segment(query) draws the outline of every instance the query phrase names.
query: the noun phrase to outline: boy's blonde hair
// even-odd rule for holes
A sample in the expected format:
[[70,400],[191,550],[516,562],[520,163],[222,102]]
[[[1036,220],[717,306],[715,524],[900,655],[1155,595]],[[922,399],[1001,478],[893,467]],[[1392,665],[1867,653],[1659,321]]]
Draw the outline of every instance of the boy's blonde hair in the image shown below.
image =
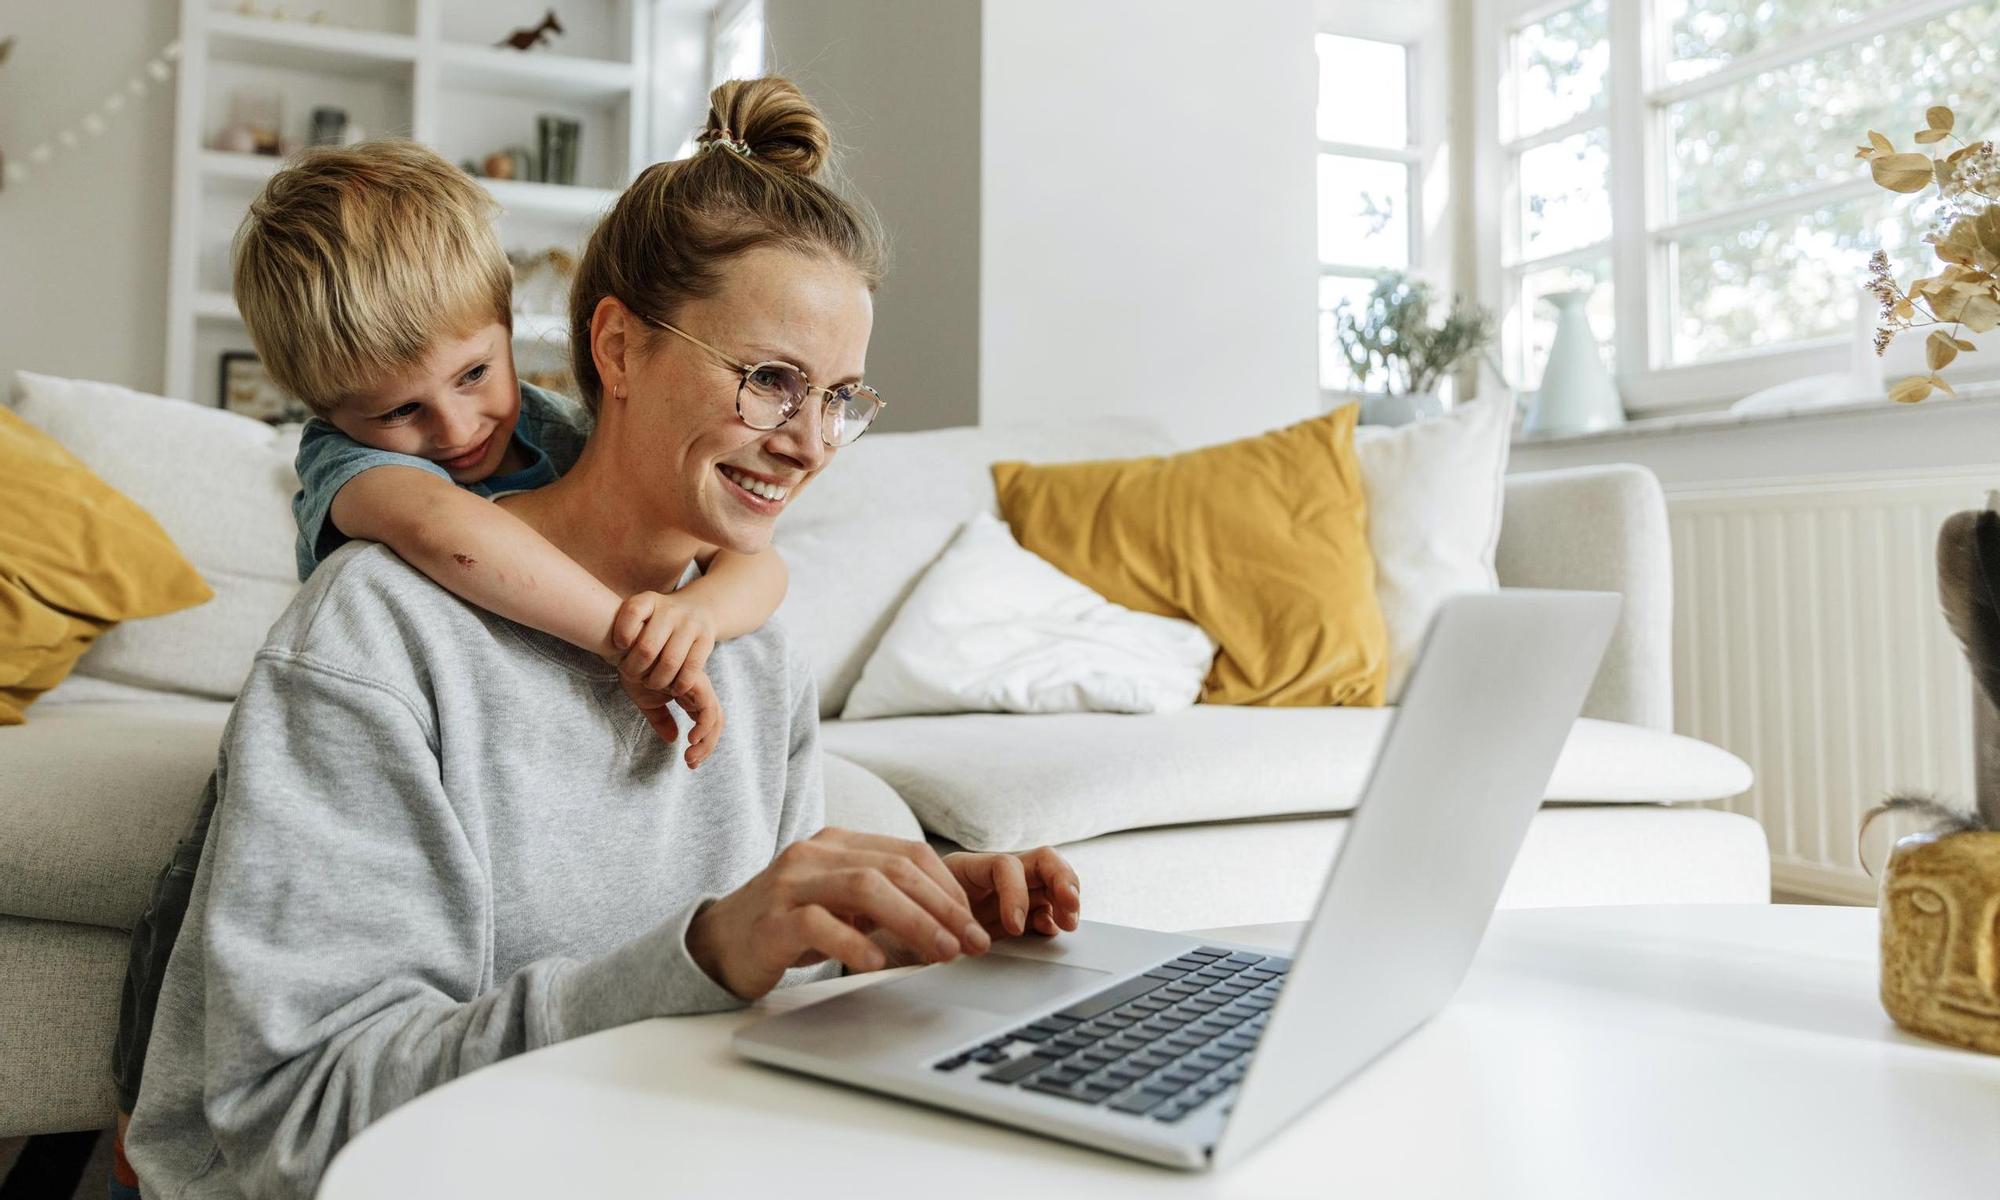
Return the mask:
[[440,339],[497,321],[510,326],[512,272],[492,225],[499,207],[477,183],[432,151],[411,141],[379,141],[304,151],[273,176],[252,204],[234,240],[234,295],[265,369],[277,384],[320,415],[389,376],[417,366]]

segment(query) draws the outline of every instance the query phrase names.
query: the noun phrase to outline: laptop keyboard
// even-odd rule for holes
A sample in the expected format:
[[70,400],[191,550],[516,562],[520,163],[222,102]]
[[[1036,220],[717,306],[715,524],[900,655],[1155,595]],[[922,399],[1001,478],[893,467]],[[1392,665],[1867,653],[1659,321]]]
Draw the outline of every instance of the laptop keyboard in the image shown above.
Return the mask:
[[1290,966],[1290,960],[1204,946],[981,1044],[932,1064],[943,1073],[980,1067],[980,1079],[1172,1123],[1212,1100],[1228,1110]]

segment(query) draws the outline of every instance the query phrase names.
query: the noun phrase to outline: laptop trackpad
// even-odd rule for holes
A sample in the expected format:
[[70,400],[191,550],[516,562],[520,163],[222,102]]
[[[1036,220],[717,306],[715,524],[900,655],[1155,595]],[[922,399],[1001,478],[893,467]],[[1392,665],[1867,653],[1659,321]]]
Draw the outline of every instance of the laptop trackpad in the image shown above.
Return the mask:
[[1003,1015],[1030,1016],[1060,997],[1081,991],[1109,972],[999,954],[990,954],[974,958],[963,958],[945,966],[927,969],[884,985],[904,999],[921,1003],[971,1008]]

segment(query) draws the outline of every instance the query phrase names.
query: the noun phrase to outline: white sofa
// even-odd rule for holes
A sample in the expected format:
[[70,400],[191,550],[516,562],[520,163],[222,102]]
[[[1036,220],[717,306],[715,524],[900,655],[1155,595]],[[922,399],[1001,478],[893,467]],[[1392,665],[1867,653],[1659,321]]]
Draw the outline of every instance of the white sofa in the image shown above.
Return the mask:
[[[1384,710],[1205,708],[1161,716],[972,714],[850,722],[833,719],[901,600],[970,514],[995,507],[987,464],[1006,457],[1048,461],[1152,452],[1165,446],[1159,431],[1110,422],[1056,427],[872,435],[843,453],[780,523],[778,541],[794,578],[781,618],[815,664],[821,692],[829,821],[986,849],[1057,843],[1080,870],[1088,917],[1165,928],[1298,919],[1308,910],[1386,721]],[[0,733],[0,1136],[102,1126],[112,1111],[107,1070],[129,930],[210,772],[235,684],[290,586],[289,436],[219,412],[109,391],[110,414],[16,404],[159,518],[219,593],[204,609],[121,627],[92,650],[76,675],[29,710],[29,723]],[[1668,546],[1663,500],[1649,473],[1626,467],[1510,477],[1496,567],[1503,585],[1618,589],[1627,599],[1620,631],[1502,898],[1505,905],[1766,901],[1768,848],[1754,821],[1701,805],[1747,789],[1750,770],[1727,752],[1670,734]]]

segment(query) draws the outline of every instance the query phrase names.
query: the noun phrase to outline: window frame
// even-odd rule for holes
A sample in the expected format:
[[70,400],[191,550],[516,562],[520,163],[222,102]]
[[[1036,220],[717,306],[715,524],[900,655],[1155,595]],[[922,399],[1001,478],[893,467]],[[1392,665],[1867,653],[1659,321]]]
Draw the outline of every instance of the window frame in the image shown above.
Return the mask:
[[[1484,0],[1474,56],[1475,170],[1482,194],[1500,199],[1476,221],[1482,300],[1504,319],[1518,301],[1520,278],[1537,269],[1605,256],[1610,258],[1618,384],[1629,414],[1642,416],[1715,406],[1763,388],[1812,374],[1845,371],[1853,357],[1853,337],[1847,333],[1677,364],[1667,362],[1676,279],[1671,268],[1675,244],[1687,236],[1810,211],[1833,202],[1881,194],[1866,176],[1823,184],[1689,218],[1669,218],[1670,105],[1745,82],[1765,72],[1971,7],[1985,0],[1916,0],[1768,47],[1681,83],[1665,84],[1666,52],[1655,0],[1609,0],[1609,57],[1602,120],[1609,128],[1611,236],[1600,243],[1530,260],[1513,257],[1519,203],[1517,157],[1525,147],[1598,125],[1588,115],[1527,138],[1510,138],[1501,113],[1513,100],[1512,38],[1520,29],[1578,4],[1581,0]],[[1527,391],[1525,379],[1510,384]]]
[[[1450,76],[1449,17],[1452,0],[1419,0],[1394,6],[1356,5],[1330,0],[1316,0],[1315,33],[1401,45],[1406,53],[1405,94],[1408,133],[1403,147],[1368,146],[1321,140],[1314,125],[1314,170],[1320,155],[1330,154],[1403,164],[1408,173],[1408,267],[1401,272],[1411,279],[1426,281],[1448,293],[1453,290],[1453,229],[1449,221],[1451,183],[1449,162]],[[1315,314],[1319,312],[1316,281],[1328,278],[1372,281],[1390,272],[1386,269],[1320,262],[1315,248]],[[1322,409],[1350,401],[1356,392],[1319,386]]]

